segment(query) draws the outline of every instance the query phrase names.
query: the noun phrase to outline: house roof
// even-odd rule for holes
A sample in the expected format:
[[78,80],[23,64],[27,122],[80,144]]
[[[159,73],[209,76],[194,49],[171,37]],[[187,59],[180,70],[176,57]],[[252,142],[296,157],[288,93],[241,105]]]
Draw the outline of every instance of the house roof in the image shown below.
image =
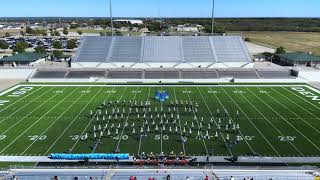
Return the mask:
[[295,52],[291,53],[279,54],[277,56],[281,58],[284,58],[291,61],[300,62],[318,62],[320,61],[320,57],[318,56],[312,55],[308,53],[300,52]]
[[20,54],[16,54],[12,56],[2,58],[1,60],[0,58],[0,61],[5,62],[33,62],[38,60],[49,56],[48,54],[44,53],[18,53]]

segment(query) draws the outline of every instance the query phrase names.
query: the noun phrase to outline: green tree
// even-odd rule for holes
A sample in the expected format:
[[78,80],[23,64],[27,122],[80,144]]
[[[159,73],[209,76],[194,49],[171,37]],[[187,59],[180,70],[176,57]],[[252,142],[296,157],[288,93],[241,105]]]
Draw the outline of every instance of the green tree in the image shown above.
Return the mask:
[[53,52],[53,56],[56,57],[61,57],[63,54],[63,52],[58,50],[54,50]]
[[[213,27],[213,32],[219,34],[227,33],[226,32],[225,27],[216,25]],[[211,33],[212,31],[212,25],[210,24],[208,24],[204,26],[205,29],[203,30],[207,33]]]
[[6,32],[5,35],[5,37],[10,37],[12,35],[8,32]]
[[73,49],[77,48],[77,41],[74,39],[70,39],[72,40],[68,40],[67,43],[67,49]]
[[2,40],[0,40],[0,49],[8,49],[9,47],[8,43],[6,41]]
[[64,35],[68,35],[69,33],[67,27],[64,27],[63,29],[63,33]]
[[69,33],[68,30],[63,30],[63,34],[66,35],[70,34]]
[[13,52],[16,52],[21,53],[25,52],[25,49],[29,47],[27,46],[29,46],[27,42],[23,41],[18,41],[20,42],[17,42],[15,47],[13,48]]
[[78,30],[77,33],[81,36],[83,33],[81,30]]
[[22,36],[26,36],[26,32],[22,30],[21,29],[20,33]]
[[54,31],[50,34],[53,36],[60,36],[60,33],[58,31]]
[[275,54],[282,54],[286,53],[286,49],[285,51],[284,47],[280,46],[282,47],[278,47],[276,50]]
[[36,34],[35,33],[35,31],[31,28],[29,27],[30,26],[26,27],[26,33],[30,35]]
[[40,34],[43,36],[47,36],[49,34],[45,31],[44,31]]
[[76,29],[80,26],[77,24],[71,24],[70,27],[70,29]]
[[46,48],[45,50],[44,46],[37,46],[34,50],[36,51],[34,52],[41,53],[46,53]]
[[51,44],[54,49],[62,49],[63,47],[62,43],[59,41],[53,41],[52,44]]
[[162,30],[161,25],[161,23],[157,22],[153,22],[155,23],[148,24],[147,27],[150,31],[152,31],[157,32]]
[[120,31],[116,31],[115,34],[117,36],[123,36],[123,35]]
[[107,35],[103,32],[99,32],[100,36],[104,36]]
[[108,30],[105,34],[105,36],[112,36],[112,33],[109,31]]

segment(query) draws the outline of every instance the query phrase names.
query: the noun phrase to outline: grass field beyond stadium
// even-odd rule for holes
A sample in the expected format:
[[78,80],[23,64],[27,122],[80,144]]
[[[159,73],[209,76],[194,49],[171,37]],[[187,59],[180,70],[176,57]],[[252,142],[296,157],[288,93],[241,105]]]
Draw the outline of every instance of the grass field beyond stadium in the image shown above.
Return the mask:
[[[319,93],[305,85],[222,85],[218,86],[176,85],[159,86],[154,85],[41,85],[23,84],[0,94],[0,155],[45,156],[51,153],[107,153],[114,152],[129,153],[135,155],[152,152],[156,154],[163,152],[168,154],[172,151],[177,154],[196,155],[225,156],[236,155],[240,156],[295,157],[315,157],[320,155],[320,117],[320,100]],[[159,102],[154,99],[155,91],[168,91],[170,98],[164,102]]]

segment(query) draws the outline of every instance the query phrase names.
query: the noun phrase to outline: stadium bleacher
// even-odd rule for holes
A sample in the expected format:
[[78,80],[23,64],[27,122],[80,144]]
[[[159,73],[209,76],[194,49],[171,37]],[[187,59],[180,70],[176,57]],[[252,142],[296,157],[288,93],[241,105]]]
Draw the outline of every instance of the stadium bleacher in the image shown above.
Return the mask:
[[111,49],[110,56],[107,58],[109,62],[139,62],[142,60],[141,59],[142,39],[139,37],[114,37],[112,43]]
[[148,64],[153,63],[176,63],[174,64],[189,63],[239,63],[239,67],[252,62],[250,55],[246,46],[240,36],[215,36],[211,37],[207,36],[198,37],[182,36],[146,36],[144,37],[84,37],[78,50],[77,53],[73,59],[73,63],[82,64],[82,67],[87,67],[86,63],[92,62],[101,63],[144,63]]
[[209,39],[206,37],[183,37],[182,40],[184,59],[185,62],[212,62],[213,59],[215,59],[213,53],[210,43]]
[[80,47],[81,51],[77,51],[77,53],[75,57],[76,58],[78,62],[105,62],[109,53],[110,48],[112,40],[112,37],[87,37],[83,39]]
[[181,62],[182,58],[181,42],[179,37],[155,37],[149,36],[151,37],[144,37],[144,42],[143,61],[148,63],[152,62],[156,63],[159,62],[163,63],[170,62]]
[[217,61],[220,62],[251,62],[251,58],[247,48],[243,41],[241,37],[237,36],[213,36],[215,37],[210,37],[211,42],[212,40],[213,48],[217,57]]

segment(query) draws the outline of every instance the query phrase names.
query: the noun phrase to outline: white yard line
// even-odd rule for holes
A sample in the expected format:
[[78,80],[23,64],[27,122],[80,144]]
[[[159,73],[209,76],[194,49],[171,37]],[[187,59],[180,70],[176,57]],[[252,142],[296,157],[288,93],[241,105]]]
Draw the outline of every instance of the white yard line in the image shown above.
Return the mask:
[[[242,133],[240,129],[239,133],[240,131],[240,134],[243,138],[246,143],[254,155],[255,152],[251,146],[248,142],[245,137]],[[217,94],[214,94],[215,98],[216,98],[223,109],[227,109],[225,107],[220,100],[216,95]],[[230,115],[228,111],[227,114],[229,118],[232,122],[232,123],[236,124],[232,117]],[[209,89],[212,90],[212,88]],[[222,89],[224,90],[223,87]],[[210,113],[211,115],[211,112]]]
[[[218,126],[218,123],[217,123],[215,118],[213,114],[210,109],[210,108],[207,103],[202,93],[199,88],[197,88],[202,98],[202,99],[206,106],[208,111],[210,114],[210,115],[213,119],[216,126]],[[222,133],[223,132],[220,132],[220,136],[221,136],[225,144],[225,145],[227,148],[231,156],[233,156],[233,154],[226,141]]]
[[[58,120],[60,120],[61,117],[74,105],[76,101],[73,103],[61,113],[59,117],[54,120],[42,133],[38,136],[38,138],[33,141],[20,155],[22,156],[34,143],[38,142],[39,137],[40,137],[46,133]],[[78,100],[85,94],[83,93],[76,99]],[[77,87],[72,93],[72,94],[77,90],[79,89]]]
[[[55,145],[65,133],[78,118],[81,114],[87,107],[96,96],[98,95],[102,88],[91,98],[91,99],[82,109],[78,114],[71,122],[64,130],[61,134],[60,132],[60,135],[54,142],[47,150],[44,155],[45,155],[51,150],[54,145],[55,147]],[[109,93],[107,98],[111,95]]]
[[7,94],[8,93],[20,87],[21,87],[21,85],[17,85],[15,86],[14,86],[6,90],[1,92],[0,95],[0,97]]
[[[122,93],[119,99],[117,100],[121,101],[122,98],[125,93],[125,92],[127,88],[122,92]],[[102,139],[102,137],[99,137],[99,138],[96,144],[98,145],[96,146],[98,146]],[[95,147],[92,151],[92,153],[94,153],[96,149]],[[104,134],[106,129],[107,128],[104,128],[103,133]],[[117,105],[113,108],[117,108],[118,107],[118,103]],[[109,125],[110,120],[109,119],[107,125]]]
[[[180,136],[182,146],[184,154],[185,156],[186,154],[185,145],[183,141],[182,140],[183,136],[182,131],[181,121],[179,117],[178,122],[179,122]],[[175,101],[177,101],[177,98],[175,88],[173,88],[174,90]],[[177,108],[177,112],[179,115],[179,108]]]
[[70,96],[74,91],[70,93],[66,96],[66,97],[62,99],[60,103],[55,104],[55,106],[54,106],[49,110],[41,117],[30,126],[16,138],[8,145],[5,148],[4,147],[0,153],[1,154],[3,152],[15,142],[22,136],[30,129],[41,120],[54,109],[62,102]]
[[[40,88],[36,90],[29,93],[13,103],[12,103],[0,110],[0,113],[7,109],[8,108],[16,104],[17,103],[22,101],[22,100],[35,93],[44,88],[42,87],[40,87]],[[13,91],[15,89],[17,88],[14,88],[13,90],[7,91],[9,92]]]
[[[207,155],[208,157],[209,155],[209,153],[205,142],[204,137],[202,133],[202,131],[200,131],[201,138],[203,142]],[[198,124],[198,129],[200,129],[200,124],[197,118],[196,117],[197,126]],[[189,101],[192,101],[190,97],[189,93],[186,93],[188,97]],[[192,108],[194,116],[196,116],[196,114],[194,110],[194,108]],[[187,87],[185,87],[185,90],[188,91]],[[229,148],[228,146],[228,148],[231,153],[232,155],[232,153]]]
[[[269,119],[254,106],[246,97],[241,94],[240,94],[246,101],[249,104],[265,119],[281,136],[285,137],[287,135],[285,135],[274,125],[273,124],[273,123],[269,121]],[[293,148],[302,156],[304,157],[305,155],[290,141],[288,141]]]
[[[16,115],[16,113],[17,113],[22,109],[25,107],[29,106],[29,105],[38,99],[47,94],[50,90],[54,89],[55,88],[50,88],[50,89],[41,95],[37,97],[30,102],[24,105],[17,110],[12,113],[8,116],[7,116],[3,119],[0,121],[0,125],[2,123],[7,119],[14,115]],[[45,101],[43,102],[47,102],[49,101]]]
[[262,102],[280,117],[295,130],[307,140],[317,149],[320,151],[320,148],[313,142],[308,138],[294,126],[280,114],[276,111],[269,105],[259,97],[247,88],[248,91],[250,92]]
[[[320,134],[320,131],[313,126],[302,118],[302,117],[291,110],[291,109],[284,105],[276,99],[268,94],[269,98],[270,97],[279,104],[283,107],[289,111],[301,120],[315,131],[319,134]],[[286,96],[282,95],[283,96],[291,102],[297,106],[298,106],[305,110],[309,113],[310,113],[309,111],[305,109],[301,106],[296,103],[288,98]],[[314,117],[318,118],[318,117],[314,115],[311,113]],[[277,93],[279,92],[275,91],[272,87],[272,90],[276,92]]]
[[278,156],[278,157],[282,157],[281,156],[278,152],[274,147],[267,139],[263,134],[250,119],[243,109],[239,106],[233,98],[227,93],[225,89],[221,88],[223,89],[225,93],[240,110],[245,116],[246,118],[251,124],[259,133],[267,143],[275,152]]
[[[79,137],[81,137],[79,138],[78,138],[70,150],[72,150],[69,152],[72,152],[77,144],[80,140],[81,138],[83,136],[85,132],[92,122],[94,118],[93,116],[91,119],[87,124],[87,125],[82,132]],[[99,91],[99,93],[102,89],[102,86]],[[109,94],[108,94],[107,98],[111,95]],[[95,116],[97,113],[96,111]]]
[[[123,127],[120,137],[119,135],[119,140],[117,146],[115,150],[118,150],[122,139],[123,134],[126,128],[124,125],[124,129]],[[134,102],[138,93],[139,87],[136,89],[136,92],[132,102],[131,105],[131,107]],[[124,124],[126,124],[127,123],[129,118],[130,118],[130,114],[129,114],[126,119]]]
[[[26,115],[22,117],[19,121],[17,121],[3,132],[2,133],[1,135],[3,135],[8,132],[18,124],[24,120],[24,119],[29,118],[30,118],[29,115],[31,115],[31,114],[39,109],[45,104],[50,100],[56,97],[59,94],[56,94],[49,99],[48,100],[48,101],[45,101],[36,108],[34,109]],[[18,112],[18,111],[16,112],[11,115],[7,117],[3,120],[0,123],[4,121],[6,119],[12,116],[12,115],[16,115],[14,114]],[[41,96],[37,97],[39,98],[43,96],[44,95],[50,91],[47,91],[46,93]]]
[[[161,126],[160,137],[160,152],[162,155],[163,151],[163,129]],[[163,109],[163,103],[164,102],[160,101],[160,108]],[[161,85],[161,91],[163,91],[163,87]],[[160,116],[162,117],[162,113]]]
[[[140,151],[142,142],[142,137],[140,136],[139,144],[138,148],[138,152],[137,155],[140,155]],[[147,97],[147,101],[149,101],[151,89],[151,87],[149,87],[148,96]],[[143,121],[143,127],[145,125]]]

